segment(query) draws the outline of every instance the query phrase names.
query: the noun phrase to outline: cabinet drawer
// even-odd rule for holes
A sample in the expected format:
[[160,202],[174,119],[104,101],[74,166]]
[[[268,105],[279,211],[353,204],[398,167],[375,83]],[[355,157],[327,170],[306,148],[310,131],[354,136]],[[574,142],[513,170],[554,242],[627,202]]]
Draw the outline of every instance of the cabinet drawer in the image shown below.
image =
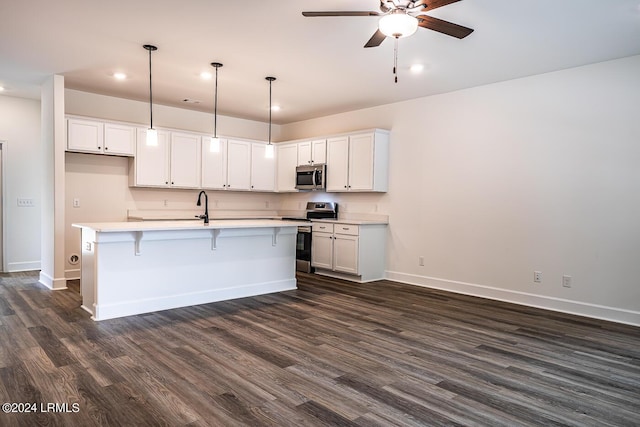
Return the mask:
[[340,234],[358,236],[359,234],[359,226],[357,225],[345,224],[335,224],[334,227],[334,233],[336,234]]
[[334,231],[334,224],[322,223],[312,223],[312,231],[314,232],[318,232],[333,233]]

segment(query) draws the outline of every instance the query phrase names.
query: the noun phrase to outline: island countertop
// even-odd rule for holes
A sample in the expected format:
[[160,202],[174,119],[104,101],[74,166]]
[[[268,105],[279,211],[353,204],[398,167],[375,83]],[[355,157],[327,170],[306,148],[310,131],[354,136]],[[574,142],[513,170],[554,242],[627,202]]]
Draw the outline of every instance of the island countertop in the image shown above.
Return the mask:
[[175,221],[124,222],[79,223],[72,224],[73,227],[80,228],[88,228],[100,233],[137,231],[158,231],[181,230],[196,230],[219,229],[262,228],[287,227],[297,227],[301,223],[293,221],[269,219],[231,219],[227,220],[210,220],[210,224],[204,225],[203,220]]
[[296,289],[296,234],[300,222],[266,219],[211,220],[207,226],[203,220],[132,222],[78,223],[72,225],[81,229],[81,283],[82,307],[97,321],[175,308]]

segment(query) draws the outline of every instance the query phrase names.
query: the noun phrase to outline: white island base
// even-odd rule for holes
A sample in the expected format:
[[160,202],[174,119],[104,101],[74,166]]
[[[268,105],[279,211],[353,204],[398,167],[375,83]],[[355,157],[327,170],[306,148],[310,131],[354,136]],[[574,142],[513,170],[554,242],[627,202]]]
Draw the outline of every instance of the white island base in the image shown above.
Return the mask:
[[94,320],[102,320],[150,312],[295,289],[295,243],[298,223],[273,220],[224,220],[205,226],[200,222],[157,222],[73,224],[82,229],[82,259],[81,282],[82,308],[91,313]]

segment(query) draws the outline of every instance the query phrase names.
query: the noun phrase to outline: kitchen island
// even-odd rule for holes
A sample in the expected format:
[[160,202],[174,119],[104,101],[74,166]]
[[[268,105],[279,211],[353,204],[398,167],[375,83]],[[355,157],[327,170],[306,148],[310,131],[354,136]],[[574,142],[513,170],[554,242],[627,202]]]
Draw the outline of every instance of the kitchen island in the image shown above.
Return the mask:
[[93,320],[102,320],[156,311],[295,289],[295,249],[298,222],[277,220],[212,220],[207,226],[201,221],[167,221],[95,223],[72,224],[82,230],[81,290],[82,308],[92,314]]

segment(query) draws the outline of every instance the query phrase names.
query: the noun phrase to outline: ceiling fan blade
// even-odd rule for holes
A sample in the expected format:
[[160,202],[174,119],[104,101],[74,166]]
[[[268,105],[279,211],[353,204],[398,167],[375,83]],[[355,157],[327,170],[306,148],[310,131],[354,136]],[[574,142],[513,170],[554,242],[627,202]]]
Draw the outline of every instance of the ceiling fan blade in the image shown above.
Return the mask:
[[424,0],[416,2],[415,6],[426,5],[421,11],[427,11],[436,9],[456,2],[461,1],[462,0]]
[[471,34],[474,30],[463,26],[426,15],[418,15],[417,17],[419,21],[419,26],[454,37],[461,39]]
[[387,37],[379,30],[378,29],[364,46],[365,48],[376,47],[380,45],[384,40]]
[[377,12],[365,11],[309,11],[305,12],[302,12],[302,15],[306,17],[327,17],[350,16],[378,16],[381,14]]

